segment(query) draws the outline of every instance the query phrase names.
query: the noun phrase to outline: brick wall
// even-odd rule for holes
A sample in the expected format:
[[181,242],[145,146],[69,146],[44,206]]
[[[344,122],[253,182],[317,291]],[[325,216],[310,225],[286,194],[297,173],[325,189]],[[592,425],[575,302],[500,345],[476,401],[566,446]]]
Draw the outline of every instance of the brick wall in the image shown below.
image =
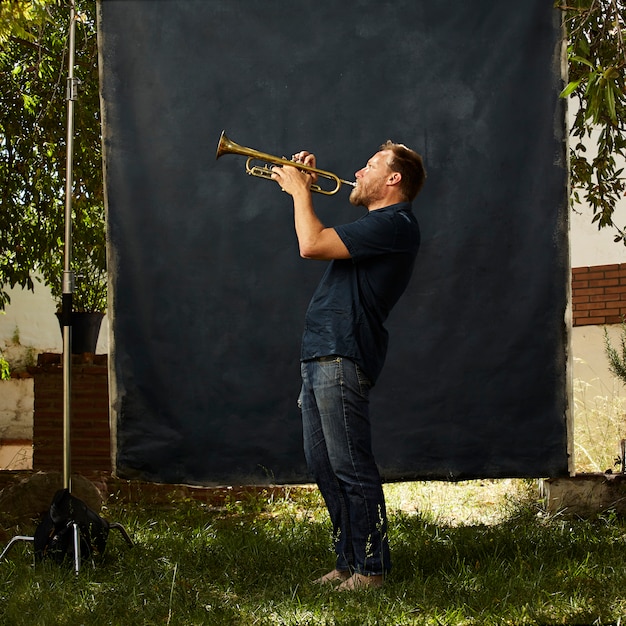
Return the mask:
[[621,323],[622,317],[626,315],[626,264],[617,264],[572,268],[572,302],[573,326],[613,324]]
[[[111,446],[110,439],[107,355],[74,355],[72,363],[72,380],[70,433],[71,473],[86,475],[93,472],[111,472]],[[40,354],[37,368],[32,368],[34,383],[33,458],[33,471],[63,471],[63,371],[61,354]]]

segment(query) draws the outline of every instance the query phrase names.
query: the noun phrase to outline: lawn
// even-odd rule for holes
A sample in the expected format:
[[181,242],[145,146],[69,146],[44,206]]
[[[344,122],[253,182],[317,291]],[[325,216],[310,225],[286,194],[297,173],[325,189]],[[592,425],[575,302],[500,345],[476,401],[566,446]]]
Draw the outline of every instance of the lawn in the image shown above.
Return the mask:
[[[343,593],[310,582],[333,567],[331,531],[324,505],[316,489],[309,486],[241,492],[224,490],[216,501],[202,501],[173,492],[166,501],[146,497],[130,498],[112,489],[101,512],[106,519],[123,523],[136,544],[130,549],[117,532],[111,532],[105,555],[84,562],[77,576],[70,566],[46,562],[34,564],[31,544],[19,543],[0,564],[0,624],[38,626],[229,625],[341,625],[368,626],[432,625],[621,624],[626,618],[626,522],[610,510],[590,520],[573,519],[564,514],[546,515],[540,500],[537,481],[506,479],[453,483],[423,482],[386,484],[393,569],[382,589]],[[618,398],[590,398],[582,387],[575,389],[577,472],[600,471],[614,466],[619,439],[625,435],[624,402]],[[34,533],[35,520],[16,526],[2,524],[7,536]]]
[[[510,480],[502,481],[473,481],[459,484],[421,483],[386,485],[394,568],[383,589],[344,593],[312,584],[311,580],[333,567],[329,526],[323,505],[315,489],[293,488],[279,495],[269,490],[226,499],[217,506],[179,497],[165,504],[128,503],[112,494],[102,514],[108,519],[124,523],[136,544],[130,549],[118,533],[111,533],[104,557],[83,564],[77,576],[70,567],[47,562],[33,565],[31,544],[19,544],[0,565],[0,613],[2,624],[171,625],[324,625],[599,624],[618,623],[626,614],[626,524],[609,512],[589,522],[545,515],[536,499],[536,484],[532,481]],[[31,533],[32,528],[14,529]]]

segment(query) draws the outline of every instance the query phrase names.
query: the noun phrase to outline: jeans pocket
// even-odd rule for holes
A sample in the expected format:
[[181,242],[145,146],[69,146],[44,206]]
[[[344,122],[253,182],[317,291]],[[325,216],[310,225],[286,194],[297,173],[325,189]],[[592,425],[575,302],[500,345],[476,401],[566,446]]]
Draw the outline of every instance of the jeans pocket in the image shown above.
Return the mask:
[[355,369],[357,378],[361,391],[365,395],[367,395],[372,386],[372,383],[359,366],[359,365],[355,363]]

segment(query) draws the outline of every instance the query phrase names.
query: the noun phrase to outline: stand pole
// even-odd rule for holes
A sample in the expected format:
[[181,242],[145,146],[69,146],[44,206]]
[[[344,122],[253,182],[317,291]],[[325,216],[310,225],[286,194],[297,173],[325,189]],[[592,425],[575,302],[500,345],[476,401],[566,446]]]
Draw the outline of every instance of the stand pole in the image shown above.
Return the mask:
[[73,158],[74,126],[74,103],[77,97],[77,81],[74,76],[75,42],[75,0],[70,0],[69,50],[68,55],[67,102],[67,144],[66,167],[64,264],[61,319],[63,330],[63,483],[65,488],[71,491],[71,458],[70,435],[71,399],[72,335],[72,300],[74,288],[74,276],[71,270],[72,235]]

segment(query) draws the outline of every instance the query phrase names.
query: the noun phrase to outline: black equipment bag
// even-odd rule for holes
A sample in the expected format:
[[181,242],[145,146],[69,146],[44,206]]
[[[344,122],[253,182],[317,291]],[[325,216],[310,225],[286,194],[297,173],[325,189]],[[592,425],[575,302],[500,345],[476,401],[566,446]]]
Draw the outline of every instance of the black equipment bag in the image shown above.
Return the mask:
[[35,558],[38,562],[46,558],[51,558],[60,565],[66,557],[75,560],[74,547],[74,523],[78,526],[80,541],[80,558],[88,558],[95,554],[103,555],[105,549],[111,525],[91,509],[81,500],[70,493],[68,489],[60,489],[55,494],[49,510],[42,522],[38,526],[34,535]]

